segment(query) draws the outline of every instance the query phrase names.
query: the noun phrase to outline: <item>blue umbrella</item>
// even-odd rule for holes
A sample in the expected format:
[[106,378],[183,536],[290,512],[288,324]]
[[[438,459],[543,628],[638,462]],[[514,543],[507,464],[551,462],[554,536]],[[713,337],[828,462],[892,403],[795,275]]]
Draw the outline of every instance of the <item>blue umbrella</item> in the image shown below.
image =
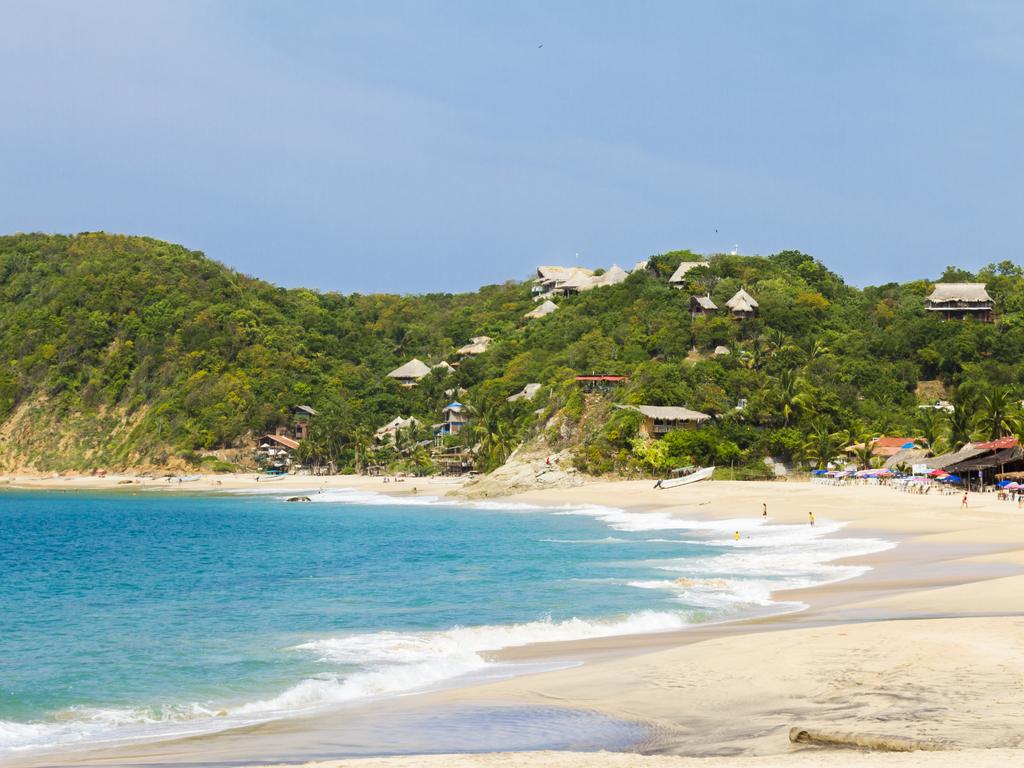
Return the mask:
[[823,475],[827,473],[827,470],[821,469],[815,469],[817,470],[813,470],[812,474],[818,476]]
[[906,443],[901,446],[901,449],[910,449],[915,447],[915,443],[911,441]]
[[996,483],[997,487],[1002,488],[1006,487],[1007,485],[1011,484],[1012,481],[1008,480],[1003,480]]
[[959,483],[963,480],[958,476],[951,474],[950,474],[940,480],[944,482],[955,483]]

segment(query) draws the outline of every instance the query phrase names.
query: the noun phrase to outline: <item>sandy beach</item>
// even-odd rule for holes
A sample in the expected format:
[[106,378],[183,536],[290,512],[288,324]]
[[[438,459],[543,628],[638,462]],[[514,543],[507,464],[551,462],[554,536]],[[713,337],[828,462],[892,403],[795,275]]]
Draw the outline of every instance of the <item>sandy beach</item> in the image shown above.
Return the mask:
[[[590,503],[645,512],[712,519],[758,516],[765,503],[772,523],[805,523],[809,514],[846,523],[842,534],[886,538],[896,547],[850,561],[872,567],[860,578],[774,596],[806,604],[805,610],[781,616],[698,627],[666,633],[536,645],[496,652],[504,660],[568,659],[585,662],[572,668],[403,697],[402,706],[427,711],[476,706],[557,707],[597,713],[644,725],[649,735],[635,753],[580,753],[550,752],[491,755],[389,757],[343,761],[345,768],[408,766],[649,766],[653,768],[740,766],[1008,765],[1024,760],[1024,538],[1024,511],[992,494],[970,494],[968,509],[961,509],[960,495],[909,495],[881,486],[837,487],[800,482],[752,483],[712,482],[657,492],[649,481],[590,482],[576,488],[535,491],[511,499],[545,506]],[[51,764],[236,761],[240,744],[266,743],[269,761],[282,741],[298,742],[335,728],[330,712],[302,722],[256,726],[243,735],[226,733],[194,739],[47,758]],[[211,477],[180,484],[154,478],[2,478],[0,487],[134,492],[264,490],[250,475]],[[926,740],[951,751],[880,754],[791,744],[787,732],[794,725]],[[402,483],[346,476],[325,478],[296,477],[274,482],[274,492],[287,493],[333,488],[443,496],[458,484],[411,478]]]

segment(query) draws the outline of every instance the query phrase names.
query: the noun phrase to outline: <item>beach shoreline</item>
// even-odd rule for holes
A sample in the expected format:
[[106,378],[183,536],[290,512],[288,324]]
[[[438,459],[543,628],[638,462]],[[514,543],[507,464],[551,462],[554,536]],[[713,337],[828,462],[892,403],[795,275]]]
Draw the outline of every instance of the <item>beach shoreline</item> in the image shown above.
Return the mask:
[[[940,729],[946,720],[935,715],[934,723],[893,709],[901,688],[920,686],[919,677],[938,690],[962,672],[955,662],[936,665],[919,654],[920,646],[936,636],[958,639],[957,651],[970,656],[972,632],[1004,642],[1006,658],[974,658],[977,676],[1024,658],[1023,633],[1024,514],[991,494],[971,494],[971,508],[962,511],[959,497],[909,495],[881,486],[832,487],[807,483],[702,483],[679,491],[654,491],[649,481],[595,482],[574,488],[537,491],[506,497],[500,501],[550,507],[586,504],[708,520],[759,517],[762,504],[768,504],[770,522],[804,523],[808,514],[844,523],[840,536],[882,537],[899,546],[848,560],[871,570],[856,578],[773,595],[775,600],[796,600],[808,605],[798,612],[645,635],[623,635],[495,650],[489,657],[505,662],[582,661],[584,666],[406,696],[426,709],[491,704],[576,708],[647,725],[656,736],[644,744],[644,750],[685,755],[724,755],[754,759],[761,755],[789,755],[792,750],[782,733],[798,717],[811,717],[850,730],[884,722],[932,736],[928,724]],[[254,491],[281,494],[344,488],[400,496],[408,494],[443,497],[459,484],[408,478],[403,484],[352,476],[289,478],[262,486],[246,475],[213,477],[188,483],[110,476],[103,478],[6,478],[5,488],[81,491]],[[1024,704],[1007,683],[990,683],[986,722],[956,722],[962,734],[953,747],[1021,747],[1024,734],[1006,702]],[[855,659],[869,657],[880,667],[891,666],[893,702],[875,690],[862,707],[817,710],[808,704],[824,679],[829,692],[849,699],[865,693]],[[98,753],[62,754],[62,764],[115,764],[145,754],[148,760],[181,758],[181,743],[165,742]],[[237,761],[240,740],[214,733],[199,740],[204,755]],[[283,732],[279,723],[255,727],[246,737],[268,744],[296,739],[293,722]],[[750,658],[763,657],[756,669],[733,669],[721,660]],[[810,676],[794,646],[815,648],[809,656],[820,674]],[[615,764],[596,754],[571,765]],[[760,705],[741,696],[742,686],[761,692]],[[702,703],[699,729],[688,723],[697,701]],[[891,652],[880,657],[873,649],[884,635]],[[395,757],[380,765],[414,765],[410,758]],[[324,713],[314,726],[329,729],[331,713]],[[803,696],[791,686],[796,678],[809,690]],[[778,699],[791,703],[785,716],[779,713]],[[680,668],[699,672],[680,677]],[[774,653],[778,663],[765,666]]]

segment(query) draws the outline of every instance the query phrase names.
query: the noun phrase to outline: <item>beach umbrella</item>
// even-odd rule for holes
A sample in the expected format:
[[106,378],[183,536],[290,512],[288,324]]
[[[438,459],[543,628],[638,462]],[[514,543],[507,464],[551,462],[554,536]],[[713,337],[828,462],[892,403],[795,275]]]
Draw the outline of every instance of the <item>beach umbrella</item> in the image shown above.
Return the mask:
[[951,474],[950,474],[940,479],[943,482],[953,483],[957,483],[961,482],[961,477]]
[[911,449],[915,447],[915,443],[911,441],[906,443],[901,446],[901,449]]
[[827,470],[821,469],[815,469],[817,470],[813,470],[812,475],[819,476],[827,474]]
[[1009,480],[1003,480],[996,483],[997,487],[1001,488],[1005,488],[1013,483]]
[[1005,487],[1006,490],[1017,490],[1022,487],[1020,483],[1014,481],[1010,481]]
[[942,477],[948,474],[940,469],[935,469],[928,473],[928,476],[933,477]]

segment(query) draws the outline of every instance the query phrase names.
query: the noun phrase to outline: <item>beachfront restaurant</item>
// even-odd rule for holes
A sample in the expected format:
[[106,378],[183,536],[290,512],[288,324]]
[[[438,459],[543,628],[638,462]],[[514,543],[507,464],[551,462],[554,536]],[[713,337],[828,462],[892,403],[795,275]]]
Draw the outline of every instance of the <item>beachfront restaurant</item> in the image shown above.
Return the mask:
[[1019,446],[1017,438],[1010,436],[979,443],[969,443],[958,451],[930,458],[923,463],[929,470],[939,470],[962,477],[966,487],[974,490],[982,490],[994,488],[1002,475],[1013,472],[1024,471],[1024,453]]

